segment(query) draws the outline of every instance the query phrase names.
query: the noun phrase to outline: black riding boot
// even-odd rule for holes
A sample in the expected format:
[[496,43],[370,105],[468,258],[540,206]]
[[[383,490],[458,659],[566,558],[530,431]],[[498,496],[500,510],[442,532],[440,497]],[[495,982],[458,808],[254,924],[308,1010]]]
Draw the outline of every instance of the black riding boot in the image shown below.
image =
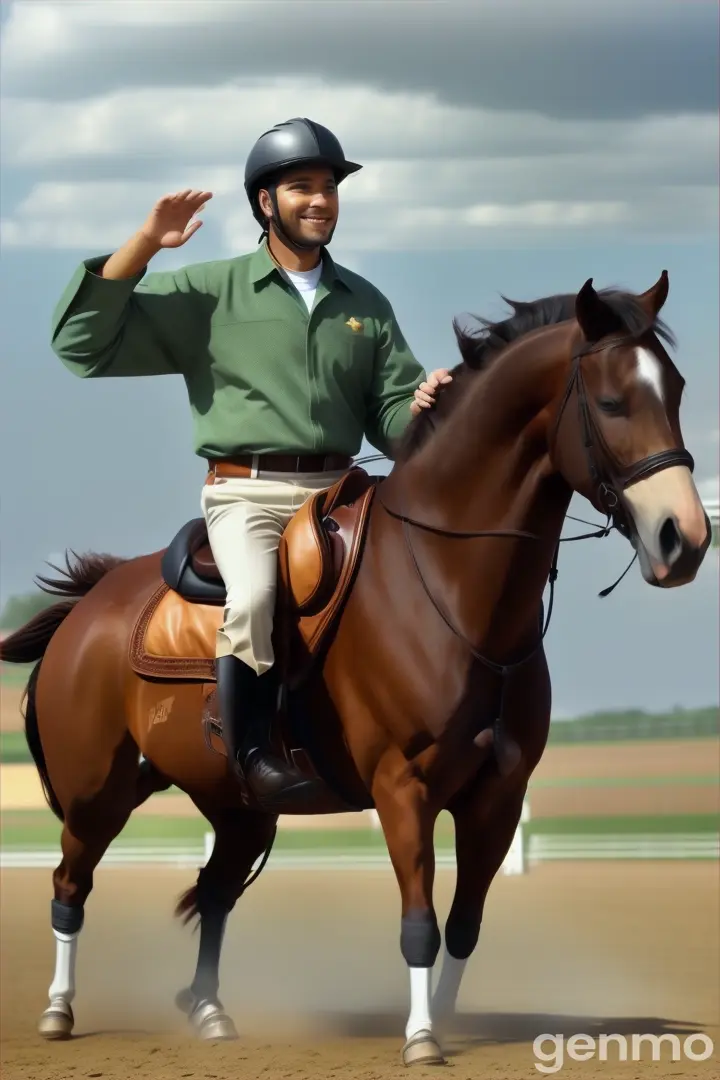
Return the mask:
[[258,801],[265,807],[283,809],[290,805],[305,803],[320,793],[323,785],[318,781],[306,778],[297,768],[270,751],[270,730],[276,711],[279,684],[274,666],[258,677],[255,671],[235,656],[230,655],[216,658],[217,693],[224,740],[230,763],[234,770],[242,774]]

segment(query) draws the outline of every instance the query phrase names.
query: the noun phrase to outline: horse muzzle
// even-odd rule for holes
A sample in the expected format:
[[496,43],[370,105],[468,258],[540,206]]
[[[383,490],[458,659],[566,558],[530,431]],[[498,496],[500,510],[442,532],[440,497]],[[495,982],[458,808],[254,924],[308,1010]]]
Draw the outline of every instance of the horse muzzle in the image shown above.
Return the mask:
[[700,499],[689,469],[681,465],[664,469],[626,488],[621,497],[630,523],[630,539],[637,552],[643,578],[647,583],[664,588],[676,587],[691,582],[696,576],[711,541],[711,524]]

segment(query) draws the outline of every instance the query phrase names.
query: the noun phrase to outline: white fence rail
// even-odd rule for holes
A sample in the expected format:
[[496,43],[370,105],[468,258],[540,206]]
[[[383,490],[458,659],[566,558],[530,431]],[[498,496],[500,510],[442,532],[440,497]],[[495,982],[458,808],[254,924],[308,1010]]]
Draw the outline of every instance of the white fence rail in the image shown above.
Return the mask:
[[[594,860],[693,859],[720,860],[720,837],[716,834],[636,835],[605,835],[585,836],[536,834],[524,839],[519,832],[502,868],[505,874],[522,874],[542,862]],[[206,844],[193,846],[113,846],[100,862],[103,868],[129,866],[160,866],[182,868],[198,868],[204,865],[212,848],[212,833]],[[347,869],[391,868],[386,850],[349,852],[325,849],[321,851],[293,852],[278,851],[269,859],[266,870],[280,869]],[[54,868],[60,860],[60,849],[11,849],[0,851],[0,868]],[[439,851],[436,858],[437,868],[455,868],[454,851]]]
[[[502,867],[504,875],[524,874],[533,866],[550,861],[615,860],[674,860],[691,859],[720,860],[720,833],[612,834],[546,834],[529,832],[530,806],[527,798],[523,805],[521,819]],[[214,834],[208,831],[198,844],[134,845],[117,842],[107,851],[100,865],[104,867],[141,866],[161,866],[183,868],[198,868],[206,864],[213,850]],[[276,851],[269,859],[266,869],[350,869],[391,868],[390,858],[385,848],[350,851],[326,847],[318,850]],[[0,851],[0,868],[54,868],[60,860],[60,846],[51,848],[6,848]],[[454,868],[456,863],[454,850],[437,851],[436,864],[438,868]],[[376,811],[369,814],[373,832],[381,828]]]

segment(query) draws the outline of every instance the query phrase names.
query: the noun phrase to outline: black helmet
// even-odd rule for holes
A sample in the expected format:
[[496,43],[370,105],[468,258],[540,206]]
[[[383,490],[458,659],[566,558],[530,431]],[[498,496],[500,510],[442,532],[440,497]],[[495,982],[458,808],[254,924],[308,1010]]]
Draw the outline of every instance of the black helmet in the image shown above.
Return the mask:
[[264,181],[270,182],[281,170],[303,164],[325,165],[332,169],[338,184],[348,175],[362,169],[361,165],[348,161],[338,140],[328,128],[306,118],[296,117],[275,126],[261,135],[251,150],[246,162],[244,186],[256,220],[265,228],[267,221],[257,202],[257,194]]

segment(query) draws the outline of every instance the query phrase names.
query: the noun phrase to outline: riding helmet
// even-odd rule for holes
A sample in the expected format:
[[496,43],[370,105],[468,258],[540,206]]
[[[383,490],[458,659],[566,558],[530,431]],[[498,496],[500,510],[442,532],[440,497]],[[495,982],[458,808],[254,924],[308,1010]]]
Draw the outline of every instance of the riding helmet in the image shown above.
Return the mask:
[[275,126],[261,135],[251,150],[246,162],[244,185],[255,218],[265,228],[267,221],[257,201],[257,194],[260,188],[272,182],[282,170],[302,164],[326,165],[333,170],[338,184],[347,176],[360,170],[362,166],[346,159],[344,152],[337,138],[327,127],[303,117],[296,117]]

